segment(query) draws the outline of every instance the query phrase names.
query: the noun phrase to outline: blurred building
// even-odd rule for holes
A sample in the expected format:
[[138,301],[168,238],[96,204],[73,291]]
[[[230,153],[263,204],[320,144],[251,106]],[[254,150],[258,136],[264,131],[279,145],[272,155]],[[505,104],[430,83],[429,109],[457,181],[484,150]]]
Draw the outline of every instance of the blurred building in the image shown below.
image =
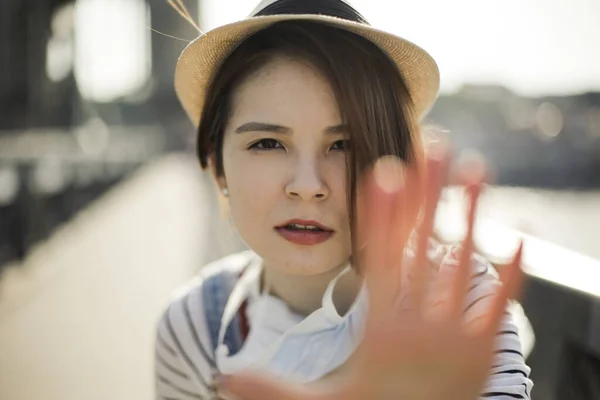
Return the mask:
[[[14,258],[22,259],[34,245],[149,159],[170,150],[189,149],[193,143],[192,128],[176,99],[172,82],[176,60],[187,42],[176,38],[193,39],[199,33],[163,0],[3,0],[0,4],[0,149],[0,265]],[[186,5],[192,15],[198,15],[198,1],[187,1]]]
[[[3,0],[0,5],[0,135],[6,135],[19,130],[56,127],[68,129],[86,122],[89,118],[98,116],[109,125],[130,125],[159,124],[167,128],[184,117],[175,99],[172,81],[175,61],[187,42],[166,36],[191,39],[199,34],[163,0]],[[186,5],[192,15],[198,15],[198,2],[188,1]],[[177,132],[170,135],[175,145]],[[155,33],[150,27],[165,34]],[[98,89],[105,89],[102,95]]]
[[590,93],[574,96],[535,98],[523,98],[502,87],[467,85],[455,95],[441,97],[429,117],[429,122],[447,129],[454,145],[459,149],[474,148],[482,152],[490,162],[494,170],[496,183],[506,185],[568,189],[600,188],[600,93]]
[[75,84],[71,76],[56,84],[52,83],[46,73],[46,61],[47,47],[51,34],[51,23],[54,12],[69,2],[62,0],[51,0],[45,1],[25,0],[21,1],[7,0],[0,3],[0,78],[0,129],[18,129],[34,126],[68,125],[72,118],[72,101],[76,95]]

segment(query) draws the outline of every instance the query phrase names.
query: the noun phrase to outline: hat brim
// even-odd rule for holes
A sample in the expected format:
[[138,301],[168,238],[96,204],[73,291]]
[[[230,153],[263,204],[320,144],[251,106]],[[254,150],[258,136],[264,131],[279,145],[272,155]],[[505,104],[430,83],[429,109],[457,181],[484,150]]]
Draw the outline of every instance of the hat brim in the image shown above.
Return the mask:
[[437,64],[426,51],[409,41],[394,35],[363,24],[323,15],[276,15],[255,17],[218,27],[192,41],[183,51],[176,65],[175,78],[175,91],[184,109],[196,128],[199,124],[207,89],[216,72],[223,62],[241,42],[253,34],[275,23],[288,20],[306,20],[317,21],[355,33],[371,41],[387,54],[401,72],[404,78],[414,105],[416,113],[421,119],[428,113],[437,98],[439,90],[439,70]]

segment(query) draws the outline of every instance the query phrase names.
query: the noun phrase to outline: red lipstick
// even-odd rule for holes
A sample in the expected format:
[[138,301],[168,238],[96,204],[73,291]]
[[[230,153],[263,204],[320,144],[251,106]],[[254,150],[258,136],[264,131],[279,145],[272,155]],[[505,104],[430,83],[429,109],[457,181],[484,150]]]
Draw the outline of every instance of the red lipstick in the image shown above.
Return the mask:
[[322,243],[331,238],[334,234],[333,230],[316,221],[312,220],[292,219],[280,225],[275,228],[278,234],[291,243],[299,245],[314,245]]

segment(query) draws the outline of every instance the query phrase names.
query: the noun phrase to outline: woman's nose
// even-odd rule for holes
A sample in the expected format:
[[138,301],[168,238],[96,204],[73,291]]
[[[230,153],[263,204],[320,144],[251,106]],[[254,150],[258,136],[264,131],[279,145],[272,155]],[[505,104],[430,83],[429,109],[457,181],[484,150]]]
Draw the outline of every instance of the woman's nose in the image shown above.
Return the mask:
[[324,200],[329,196],[329,189],[322,176],[317,160],[302,160],[296,164],[292,178],[285,188],[287,196],[294,199],[301,199],[307,201],[315,200],[319,201]]

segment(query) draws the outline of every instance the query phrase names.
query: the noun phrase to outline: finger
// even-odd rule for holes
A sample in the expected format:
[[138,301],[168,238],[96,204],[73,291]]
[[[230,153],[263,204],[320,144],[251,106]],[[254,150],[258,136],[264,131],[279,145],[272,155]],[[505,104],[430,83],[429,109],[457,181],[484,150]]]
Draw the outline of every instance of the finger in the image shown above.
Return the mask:
[[390,216],[391,220],[389,236],[387,238],[387,243],[389,262],[393,266],[395,270],[398,270],[402,262],[405,247],[411,232],[414,228],[414,224],[416,219],[416,207],[412,204],[411,197],[414,196],[415,184],[415,172],[408,168],[403,178],[404,185],[399,189],[394,203],[393,212]]
[[426,168],[427,178],[425,189],[425,194],[423,216],[418,232],[417,237],[415,261],[410,292],[413,294],[414,304],[413,302],[414,309],[417,313],[421,313],[426,294],[427,284],[430,278],[430,272],[428,256],[429,239],[432,238],[437,207],[446,178],[449,155],[446,148],[437,149],[428,155]]
[[365,200],[361,208],[362,215],[360,219],[364,225],[364,229],[360,229],[361,242],[366,244],[361,262],[362,267],[370,295],[370,307],[374,313],[385,312],[392,303],[394,293],[391,287],[392,282],[389,275],[393,273],[389,252],[390,229],[398,194],[402,184],[401,175],[401,163],[394,157],[385,157],[376,162],[371,175],[367,178],[364,193]]
[[472,267],[471,263],[474,245],[474,230],[477,205],[481,190],[481,183],[475,183],[466,186],[467,200],[468,207],[467,214],[467,232],[460,249],[459,262],[454,274],[451,286],[450,300],[449,309],[452,317],[457,318],[462,315],[463,307],[468,285],[472,271]]
[[487,323],[484,325],[489,335],[494,335],[498,329],[505,312],[509,299],[516,299],[519,295],[523,281],[522,261],[523,247],[523,242],[521,241],[516,251],[512,261],[507,265],[503,267],[499,274],[500,276],[501,285],[494,296],[488,317]]
[[480,153],[473,149],[469,149],[462,152],[460,156],[460,159],[455,168],[449,171],[449,180],[451,185],[466,186],[479,181],[484,182],[488,182],[492,180],[492,177],[483,157]]
[[362,261],[365,268],[374,264],[381,265],[385,258],[380,250],[385,248],[383,239],[388,234],[391,224],[390,216],[392,213],[399,185],[396,179],[391,160],[380,160],[373,167],[366,177],[360,189],[358,213],[358,229],[357,233],[359,246],[364,248]]
[[390,295],[395,298],[394,303],[395,307],[404,307],[404,305],[398,303],[401,299],[403,281],[407,275],[408,265],[404,265],[405,263],[406,249],[411,236],[415,230],[415,226],[418,220],[420,204],[419,200],[422,189],[417,170],[413,166],[406,169],[404,177],[404,184],[399,190],[394,207],[394,212],[390,229],[390,233],[387,239],[388,257],[389,257],[388,264],[392,266],[388,276]]
[[226,377],[222,379],[220,385],[224,394],[228,397],[232,397],[238,399],[251,400],[333,400],[330,395],[313,391],[301,386],[283,382],[265,376],[261,376],[250,374],[240,374]]

